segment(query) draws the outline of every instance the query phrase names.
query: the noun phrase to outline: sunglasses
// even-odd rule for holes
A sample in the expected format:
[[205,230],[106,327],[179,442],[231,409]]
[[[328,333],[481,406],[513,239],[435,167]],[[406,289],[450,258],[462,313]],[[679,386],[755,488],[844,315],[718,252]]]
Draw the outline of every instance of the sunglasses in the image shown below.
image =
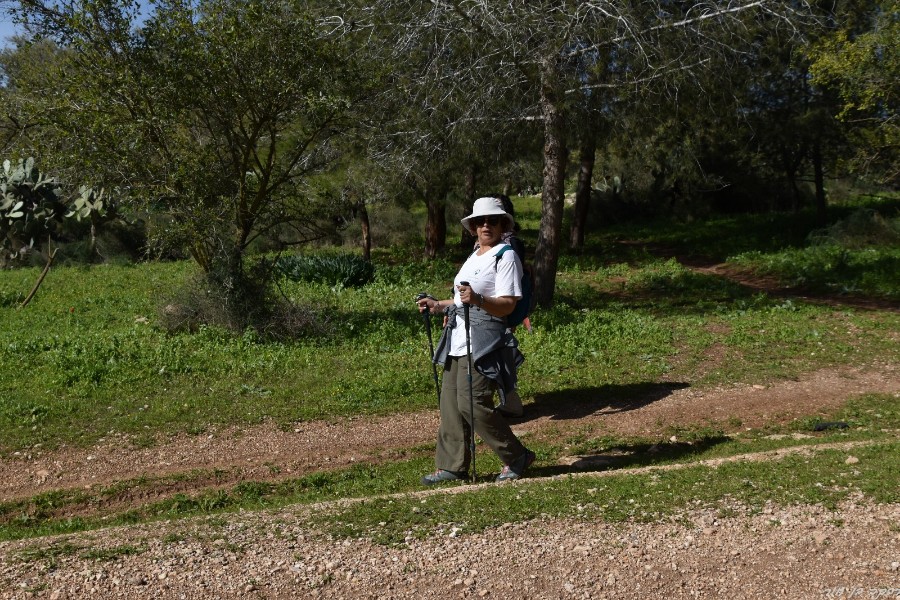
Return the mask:
[[501,222],[501,217],[497,215],[489,215],[481,217],[476,217],[469,219],[470,226],[475,227],[479,227],[485,224],[492,227],[498,226]]

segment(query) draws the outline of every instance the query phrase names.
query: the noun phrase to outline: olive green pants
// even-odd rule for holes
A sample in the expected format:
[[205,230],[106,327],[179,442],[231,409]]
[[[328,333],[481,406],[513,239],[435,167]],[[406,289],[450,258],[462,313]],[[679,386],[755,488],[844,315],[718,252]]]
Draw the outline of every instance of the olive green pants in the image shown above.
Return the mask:
[[[436,468],[456,472],[467,472],[470,464],[471,424],[468,366],[468,358],[450,356],[444,366],[440,405],[440,424],[437,441]],[[472,389],[475,413],[475,432],[497,455],[503,463],[508,465],[525,453],[526,449],[512,431],[505,419],[494,410],[493,394],[495,385],[493,381],[485,377],[473,369],[472,378]]]

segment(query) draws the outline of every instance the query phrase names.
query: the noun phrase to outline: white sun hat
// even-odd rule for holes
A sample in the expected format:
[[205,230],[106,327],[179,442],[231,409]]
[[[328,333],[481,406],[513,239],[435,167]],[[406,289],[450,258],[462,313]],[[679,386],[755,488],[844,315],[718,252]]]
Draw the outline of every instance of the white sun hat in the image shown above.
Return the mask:
[[508,213],[504,211],[502,203],[499,198],[491,197],[481,197],[476,200],[473,205],[473,212],[461,220],[461,224],[472,234],[476,234],[475,229],[469,225],[469,220],[478,217],[482,217],[490,215],[496,215],[505,217],[507,223],[503,231],[511,231],[514,227],[514,218]]

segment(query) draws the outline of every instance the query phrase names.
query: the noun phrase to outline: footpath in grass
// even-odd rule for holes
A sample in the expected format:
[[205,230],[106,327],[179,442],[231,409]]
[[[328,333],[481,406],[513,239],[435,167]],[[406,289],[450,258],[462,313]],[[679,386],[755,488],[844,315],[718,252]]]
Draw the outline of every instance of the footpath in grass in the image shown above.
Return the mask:
[[[583,439],[577,447],[534,445],[540,459],[529,472],[527,489],[490,484],[493,457],[479,453],[480,487],[447,486],[465,491],[462,498],[451,493],[429,502],[440,514],[420,514],[418,477],[431,466],[432,454],[381,464],[359,464],[352,467],[274,482],[248,481],[228,486],[217,485],[216,471],[195,471],[175,476],[142,478],[97,488],[52,492],[0,505],[0,539],[16,539],[89,530],[108,526],[238,511],[269,509],[294,504],[332,503],[355,498],[354,509],[325,517],[322,526],[342,535],[373,535],[387,540],[438,519],[477,530],[504,519],[527,520],[544,513],[559,517],[594,515],[601,519],[642,518],[653,519],[699,499],[707,503],[733,497],[749,505],[765,501],[835,504],[855,492],[879,502],[896,502],[900,483],[900,398],[892,394],[870,394],[854,400],[827,418],[800,419],[781,427],[768,427],[728,436],[701,428],[682,432],[680,441],[661,439]],[[587,513],[585,507],[600,485],[611,491]],[[575,451],[585,459],[580,468],[561,464],[561,459]],[[569,475],[603,471],[603,481]],[[735,457],[740,459],[710,467],[711,462]],[[471,513],[471,506],[492,507]],[[846,463],[851,453],[859,462]]]

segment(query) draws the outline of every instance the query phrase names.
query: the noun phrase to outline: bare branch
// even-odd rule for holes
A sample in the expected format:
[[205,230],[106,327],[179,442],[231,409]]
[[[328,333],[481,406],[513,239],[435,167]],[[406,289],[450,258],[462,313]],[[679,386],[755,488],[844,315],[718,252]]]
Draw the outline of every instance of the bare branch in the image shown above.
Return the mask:
[[712,59],[706,58],[689,65],[680,65],[676,67],[666,68],[660,69],[657,73],[641,78],[626,80],[614,83],[601,83],[585,85],[575,88],[567,89],[564,93],[567,95],[594,89],[620,89],[625,87],[647,83],[664,78],[676,72],[683,71],[689,71],[709,63]]

